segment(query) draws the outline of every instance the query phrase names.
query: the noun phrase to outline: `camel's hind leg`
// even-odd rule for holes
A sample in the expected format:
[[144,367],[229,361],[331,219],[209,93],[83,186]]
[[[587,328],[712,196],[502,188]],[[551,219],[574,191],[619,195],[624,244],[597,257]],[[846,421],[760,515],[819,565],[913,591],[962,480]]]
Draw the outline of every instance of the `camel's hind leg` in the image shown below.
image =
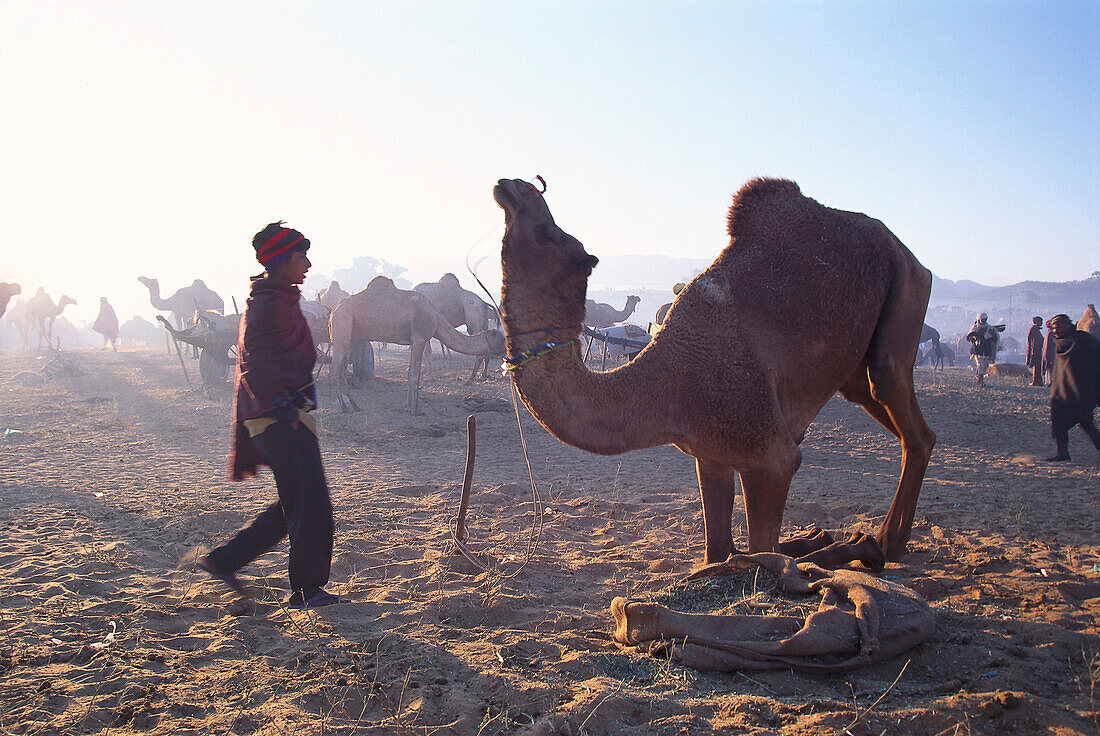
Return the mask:
[[876,536],[889,559],[896,559],[905,554],[921,486],[936,438],[935,434],[925,422],[914,393],[911,376],[898,376],[893,391],[886,397],[875,400],[869,375],[860,372],[841,388],[841,393],[849,400],[859,404],[876,420],[902,441],[902,474],[892,504]]
[[332,351],[332,360],[330,369],[331,379],[334,383],[338,402],[343,413],[360,410],[350,393],[347,381],[347,370],[352,343],[353,323],[339,307],[330,314],[329,333],[330,346]]

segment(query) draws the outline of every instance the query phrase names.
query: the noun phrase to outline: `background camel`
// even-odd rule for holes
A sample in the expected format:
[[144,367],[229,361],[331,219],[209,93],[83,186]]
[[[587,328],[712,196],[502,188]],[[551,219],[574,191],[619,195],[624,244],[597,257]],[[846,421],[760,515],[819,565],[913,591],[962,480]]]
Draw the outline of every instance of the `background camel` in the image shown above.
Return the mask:
[[7,311],[3,318],[6,325],[10,327],[14,327],[18,332],[20,336],[20,345],[24,351],[29,350],[29,338],[33,320],[28,308],[26,300],[21,299],[17,299]]
[[178,330],[193,324],[195,309],[211,310],[224,314],[224,303],[221,297],[207,287],[202,280],[197,279],[189,286],[180,288],[167,298],[161,298],[158,279],[141,276],[137,279],[150,291],[150,303],[158,310],[171,312]]
[[56,319],[69,304],[75,305],[77,301],[64,294],[56,305],[47,294],[43,287],[39,287],[36,293],[27,303],[27,308],[32,319],[32,324],[37,328],[39,336],[37,350],[41,350],[42,340],[46,340],[47,345],[52,345],[52,336],[54,323]]
[[345,298],[350,295],[346,291],[342,289],[337,280],[332,280],[328,287],[319,292],[317,301],[321,303],[329,313]]
[[[662,324],[668,312],[672,305],[672,301],[668,303],[664,304],[657,310],[655,317],[655,324],[659,326]],[[679,282],[672,287],[673,294],[678,295],[686,285],[684,282]]]
[[[446,273],[436,282],[427,282],[416,285],[413,290],[426,295],[441,312],[451,326],[457,328],[465,326],[468,334],[472,335],[487,330],[491,324],[498,325],[499,321],[494,309],[474,292],[462,288],[457,277],[452,273]],[[480,355],[475,358],[471,381],[476,374],[478,368],[483,366],[483,377],[488,377],[488,364],[492,356]]]
[[1076,325],[1077,329],[1083,331],[1088,332],[1095,338],[1100,340],[1100,318],[1094,305],[1090,303],[1085,310],[1081,318]]
[[737,475],[743,487],[750,552],[775,551],[790,483],[802,460],[799,445],[816,414],[838,390],[902,440],[902,474],[892,505],[876,536],[889,557],[896,558],[906,550],[919,491],[936,436],[924,423],[913,389],[913,366],[931,287],[931,274],[882,223],[864,215],[827,208],[802,195],[794,181],[755,178],[736,193],[727,221],[731,244],[681,292],[648,346],[631,362],[606,373],[590,372],[576,350],[584,319],[587,279],[598,260],[556,224],[540,191],[523,180],[500,180],[493,197],[504,210],[506,227],[502,251],[504,325],[514,380],[524,403],[540,423],[562,441],[590,452],[612,454],[670,443],[696,459],[704,515],[706,563],[722,561],[733,552],[731,521]]
[[99,314],[92,326],[92,330],[104,336],[104,349],[106,349],[108,341],[113,351],[117,352],[117,342],[119,335],[119,324],[117,316],[114,310],[108,302],[106,297],[101,297]]
[[469,335],[458,332],[424,294],[397,288],[389,278],[377,275],[362,292],[344,298],[332,313],[329,324],[333,355],[332,367],[341,411],[360,410],[348,392],[346,370],[351,347],[360,340],[410,345],[407,409],[414,415],[418,413],[417,398],[425,343],[434,337],[454,351],[470,355],[503,354],[504,338],[501,332],[495,329]]
[[21,289],[20,284],[0,282],[0,318],[4,315],[9,301],[12,297],[21,293]]
[[931,341],[930,358],[933,368],[943,368],[944,358],[944,352],[939,331],[924,322],[919,339],[919,344],[923,344]]
[[628,295],[624,309],[618,310],[605,303],[598,303],[592,300],[586,300],[585,309],[584,324],[594,329],[604,329],[627,319],[633,313],[635,308],[640,301],[640,296]]

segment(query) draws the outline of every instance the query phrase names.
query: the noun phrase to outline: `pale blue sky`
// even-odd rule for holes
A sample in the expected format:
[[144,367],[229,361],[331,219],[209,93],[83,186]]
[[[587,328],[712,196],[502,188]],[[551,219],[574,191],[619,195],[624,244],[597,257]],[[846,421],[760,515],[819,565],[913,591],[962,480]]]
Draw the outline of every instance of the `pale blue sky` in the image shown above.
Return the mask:
[[[994,284],[1087,278],[1100,265],[1100,2],[474,2],[468,3],[78,2],[0,1],[0,279],[78,298],[77,319],[93,319],[100,294],[108,296],[124,318],[136,310],[151,315],[137,275],[157,276],[169,291],[200,277],[224,295],[243,294],[256,267],[247,244],[252,234],[270,220],[283,218],[313,239],[314,271],[330,273],[364,254],[401,264],[461,256],[503,217],[490,196],[496,179],[546,177],[556,219],[595,255],[655,253],[711,259],[725,245],[725,212],[733,191],[757,174],[790,178],[821,203],[879,217],[939,276]],[[498,232],[476,247],[494,279]],[[439,277],[431,268],[417,266],[415,281]]]

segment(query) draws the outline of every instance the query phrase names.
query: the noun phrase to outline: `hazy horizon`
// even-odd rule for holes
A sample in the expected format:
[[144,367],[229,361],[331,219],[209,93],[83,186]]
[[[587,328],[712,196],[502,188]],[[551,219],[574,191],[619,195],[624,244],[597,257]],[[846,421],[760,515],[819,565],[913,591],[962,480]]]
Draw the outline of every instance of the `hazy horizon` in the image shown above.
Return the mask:
[[56,301],[65,292],[80,302],[66,313],[76,323],[94,320],[100,296],[107,296],[121,316],[154,314],[137,276],[158,277],[166,294],[200,277],[227,300],[247,292],[248,276],[257,272],[248,241],[267,222],[282,218],[312,239],[313,272],[330,274],[366,255],[409,267],[411,282],[437,280],[426,264],[439,257],[470,289],[472,280],[453,264],[482,259],[485,283],[499,283],[499,246],[503,215],[490,196],[497,179],[546,177],[549,203],[559,223],[596,255],[657,254],[711,260],[725,245],[725,215],[732,194],[752,176],[785,176],[823,204],[880,218],[937,276],[992,285],[1085,279],[1100,266],[1100,4],[1088,2],[947,2],[871,4],[846,0],[819,2],[478,3],[470,7],[436,3],[147,2],[131,4],[13,0],[0,7],[0,147],[7,175],[0,179],[0,281],[18,281],[28,297],[42,284]]

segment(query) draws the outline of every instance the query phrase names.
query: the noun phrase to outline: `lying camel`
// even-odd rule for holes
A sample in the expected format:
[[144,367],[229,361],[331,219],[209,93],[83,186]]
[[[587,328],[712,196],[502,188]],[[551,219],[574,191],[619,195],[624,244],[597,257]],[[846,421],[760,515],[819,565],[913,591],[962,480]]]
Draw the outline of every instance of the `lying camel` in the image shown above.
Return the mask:
[[705,563],[720,562],[735,551],[730,530],[737,475],[744,490],[749,552],[776,551],[789,485],[803,458],[799,446],[812,419],[838,390],[902,440],[902,473],[893,503],[876,535],[889,559],[905,553],[920,488],[936,437],[922,418],[913,389],[913,367],[931,286],[931,274],[882,223],[864,215],[827,208],[802,195],[796,183],[784,180],[754,179],[736,193],[728,217],[729,247],[681,292],[648,346],[631,362],[605,373],[588,371],[577,346],[584,318],[587,280],[597,261],[580,242],[557,226],[540,191],[522,180],[500,180],[493,198],[504,209],[506,228],[502,246],[503,320],[513,378],[525,405],[546,429],[566,443],[598,454],[613,454],[670,443],[696,458],[705,527]]
[[455,330],[426,296],[412,291],[398,289],[388,277],[376,276],[362,292],[344,298],[332,313],[329,324],[333,355],[332,362],[338,400],[342,411],[360,410],[348,392],[346,372],[351,346],[362,339],[410,346],[407,409],[414,415],[418,413],[417,397],[424,349],[430,339],[435,338],[452,350],[469,355],[504,354],[504,337],[500,330],[492,329],[468,336]]

